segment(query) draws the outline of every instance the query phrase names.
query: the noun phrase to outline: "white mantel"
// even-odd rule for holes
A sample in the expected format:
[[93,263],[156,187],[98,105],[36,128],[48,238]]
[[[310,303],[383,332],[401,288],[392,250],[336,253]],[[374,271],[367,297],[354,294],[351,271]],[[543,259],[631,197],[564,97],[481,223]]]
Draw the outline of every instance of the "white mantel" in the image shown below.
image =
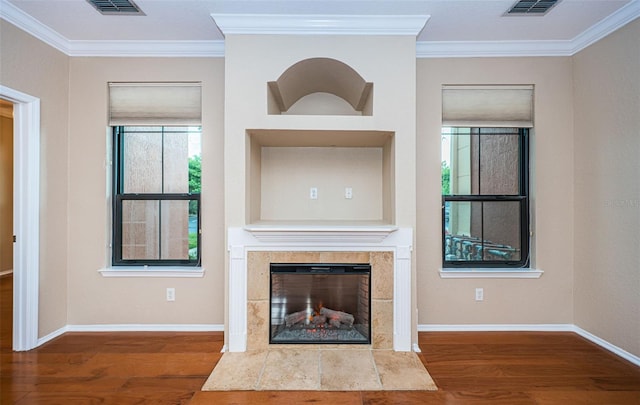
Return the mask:
[[[311,226],[304,230],[299,226],[294,228],[283,226],[279,230],[274,225],[269,230],[271,238],[259,238],[253,233],[261,233],[250,228],[231,227],[228,231],[229,265],[228,314],[228,334],[227,349],[232,352],[243,352],[247,350],[247,261],[249,251],[302,251],[306,252],[375,251],[390,251],[394,253],[393,320],[393,350],[398,351],[412,351],[412,316],[411,301],[412,293],[411,282],[413,230],[409,228],[388,229],[386,236],[381,239],[377,236],[369,241],[361,238],[367,233],[367,226],[359,229],[357,239],[349,236],[351,229],[346,229],[342,239],[340,235],[340,229],[334,228],[331,233],[332,237],[327,238],[327,233]],[[295,239],[290,236],[304,232],[304,238]],[[380,230],[372,228],[371,232],[376,235]]]

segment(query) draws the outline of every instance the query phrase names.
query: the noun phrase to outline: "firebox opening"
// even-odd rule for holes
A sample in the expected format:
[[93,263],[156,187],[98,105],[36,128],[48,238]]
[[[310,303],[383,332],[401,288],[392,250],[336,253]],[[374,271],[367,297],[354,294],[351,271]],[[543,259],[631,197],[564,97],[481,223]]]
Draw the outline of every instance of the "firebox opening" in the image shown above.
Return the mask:
[[371,268],[370,264],[314,264],[270,263],[270,344],[316,344],[320,343],[347,344],[371,344],[371,338]]

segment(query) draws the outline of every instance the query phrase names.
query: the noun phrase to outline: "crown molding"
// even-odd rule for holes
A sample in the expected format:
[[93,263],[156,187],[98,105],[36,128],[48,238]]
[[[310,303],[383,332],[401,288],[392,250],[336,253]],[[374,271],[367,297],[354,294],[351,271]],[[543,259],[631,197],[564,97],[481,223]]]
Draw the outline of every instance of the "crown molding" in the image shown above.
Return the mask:
[[[281,15],[211,14],[212,18],[225,34],[251,34],[340,35],[418,35],[428,20],[429,15],[400,15],[392,16],[374,15],[356,16],[334,15]],[[69,56],[82,57],[224,57],[224,40],[201,41],[83,41],[69,40],[5,0],[0,0],[0,18],[5,20]],[[421,58],[490,57],[571,56],[634,20],[640,17],[640,0],[632,0],[631,2],[571,40],[557,41],[418,41],[416,45],[416,57]]]
[[139,40],[137,41],[69,41],[68,51],[67,54],[74,57],[224,57],[224,40],[198,41],[161,41]]
[[545,56],[571,56],[572,41],[419,41],[416,45],[416,58],[458,58],[481,57],[522,57]]
[[269,35],[406,35],[417,36],[424,27],[430,17],[429,15],[323,15],[318,14],[298,15],[270,14],[210,14],[223,35],[236,34]]
[[631,2],[591,27],[571,40],[543,41],[417,41],[416,56],[420,58],[478,57],[523,57],[546,56],[572,56],[627,24],[640,17],[640,0],[632,0]]
[[572,40],[573,49],[572,50],[572,55],[579,52],[594,43],[636,19],[640,17],[640,0],[632,0],[632,1],[579,35]]
[[43,24],[17,7],[5,0],[0,0],[0,18],[7,21],[33,36],[58,50],[68,55],[69,53],[69,40],[47,26]]

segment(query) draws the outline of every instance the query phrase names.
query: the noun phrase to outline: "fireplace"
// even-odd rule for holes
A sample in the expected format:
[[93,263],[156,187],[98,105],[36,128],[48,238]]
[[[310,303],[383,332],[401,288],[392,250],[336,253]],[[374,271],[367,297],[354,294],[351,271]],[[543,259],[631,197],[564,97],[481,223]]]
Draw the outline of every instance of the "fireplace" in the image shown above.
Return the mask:
[[364,344],[371,344],[371,264],[305,263],[270,263],[270,344],[311,344],[315,343]]

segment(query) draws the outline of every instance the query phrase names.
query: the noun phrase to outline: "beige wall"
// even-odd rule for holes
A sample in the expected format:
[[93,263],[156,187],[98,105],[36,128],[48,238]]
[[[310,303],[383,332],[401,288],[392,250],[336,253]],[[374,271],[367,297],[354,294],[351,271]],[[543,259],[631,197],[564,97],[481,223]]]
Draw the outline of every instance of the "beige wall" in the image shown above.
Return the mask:
[[[261,218],[265,220],[348,220],[381,221],[383,217],[383,148],[344,148],[332,147],[328,148],[290,147],[263,147],[261,158],[262,174],[261,188]],[[318,191],[318,199],[313,200],[309,198],[309,187],[316,187]],[[353,198],[345,199],[345,187],[352,187]]]
[[13,122],[12,113],[13,107],[11,103],[0,100],[0,206],[0,272],[11,270],[13,269]]
[[[409,142],[396,145],[398,157],[417,160],[416,173],[398,172],[398,223],[411,226],[413,213],[412,190],[417,178],[416,264],[418,324],[575,324],[639,356],[640,314],[639,212],[640,142],[638,136],[640,51],[637,46],[640,24],[638,20],[571,58],[417,59],[417,158]],[[224,60],[216,59],[69,58],[0,19],[0,84],[41,99],[41,218],[40,337],[68,324],[148,323],[222,324],[224,320],[224,157],[223,150]],[[203,133],[203,262],[207,273],[203,279],[109,279],[96,272],[108,264],[109,225],[106,111],[108,81],[139,81],[202,81],[204,114]],[[437,275],[441,260],[440,165],[441,88],[442,84],[535,84],[535,127],[532,136],[533,265],[546,273],[538,280],[444,280]],[[243,205],[243,184],[227,184],[228,202]],[[292,53],[289,65],[275,66],[260,81],[273,80],[282,70],[306,55],[302,51]],[[241,225],[245,216],[243,206],[226,217],[230,225]],[[244,176],[245,166],[230,164],[227,182],[233,183],[234,176]],[[165,287],[176,287],[176,302],[168,303],[164,300]],[[475,287],[485,288],[485,302],[473,301]],[[243,81],[235,81],[236,91],[251,95]],[[257,47],[255,55],[262,63],[270,58]],[[244,154],[243,144],[231,146],[230,152]],[[237,80],[238,65],[232,65],[231,80]],[[357,68],[368,80],[372,75],[368,68]],[[297,126],[296,116],[284,126]],[[330,40],[319,47],[334,48]],[[345,62],[353,57],[345,51]]]
[[39,336],[44,336],[66,325],[67,303],[67,259],[68,255],[67,234],[67,171],[69,76],[69,57],[18,29],[4,20],[0,20],[0,47],[1,51],[0,72],[0,83],[12,89],[40,99],[41,126],[40,167],[40,249]]
[[640,226],[640,98],[640,19],[632,23],[574,56],[575,121],[575,216],[575,323],[580,327],[614,344],[635,355],[640,357]]
[[[418,213],[416,247],[418,303],[418,324],[565,324],[573,322],[573,190],[572,60],[567,57],[529,58],[417,59],[418,77],[417,191]],[[533,211],[532,228],[533,234],[532,266],[545,272],[541,279],[441,279],[437,271],[441,268],[441,201],[440,168],[441,89],[443,84],[535,84],[535,126],[531,138],[531,188]],[[484,301],[476,302],[474,297],[475,287],[484,287]]]
[[[223,324],[224,278],[223,159],[223,110],[224,60],[215,58],[72,58],[70,66],[69,205],[69,254],[68,272],[69,276],[69,324]],[[203,98],[202,153],[202,258],[205,278],[105,278],[97,272],[111,263],[107,246],[110,240],[109,169],[107,163],[108,146],[107,123],[107,85],[108,81],[201,81]],[[168,287],[176,288],[176,302],[167,302],[164,295]]]
[[[247,129],[278,129],[338,131],[343,130],[375,131],[380,130],[395,132],[395,154],[403,158],[397,160],[393,180],[397,193],[391,205],[395,207],[393,216],[397,225],[413,227],[415,223],[415,117],[415,39],[409,36],[387,37],[368,37],[360,36],[336,37],[228,35],[225,41],[226,86],[225,113],[225,161],[226,181],[225,190],[227,226],[243,226],[255,212],[250,213],[251,204],[247,200],[253,198],[249,193],[258,191],[246,185],[246,172],[254,169],[246,158],[249,146],[244,135]],[[374,83],[373,116],[269,115],[267,83],[278,79],[282,73],[298,62],[320,56],[335,59],[348,65],[367,81]],[[260,69],[247,69],[247,66],[260,66]]]

